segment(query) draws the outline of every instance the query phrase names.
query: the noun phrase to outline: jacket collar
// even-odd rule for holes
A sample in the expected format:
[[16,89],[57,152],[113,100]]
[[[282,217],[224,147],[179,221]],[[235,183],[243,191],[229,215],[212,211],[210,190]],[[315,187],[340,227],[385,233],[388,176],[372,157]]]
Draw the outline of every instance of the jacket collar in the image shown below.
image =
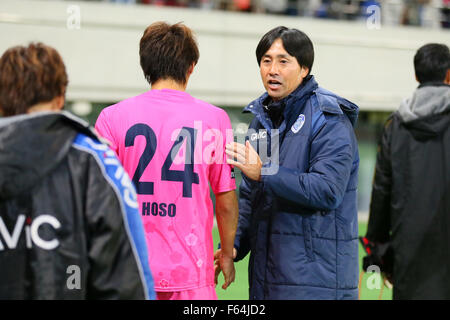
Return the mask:
[[[304,105],[304,103],[294,103],[300,100],[305,100],[318,88],[318,84],[315,80],[314,76],[310,75],[300,84],[300,86],[296,89],[289,95],[281,101],[285,103],[284,112],[284,119],[293,119],[295,120],[297,116],[296,115]],[[258,98],[253,101],[243,109],[243,113],[251,112],[257,117],[259,121],[265,128],[270,130],[272,126],[269,118],[265,112],[263,107],[264,103],[269,97],[268,93],[266,92]],[[280,132],[284,131],[286,125],[285,120],[282,124],[279,129]]]
[[440,86],[445,87],[450,87],[450,85],[447,84],[443,82],[439,82],[434,81],[430,82],[426,82],[419,85],[418,88],[429,87],[429,86],[442,87]]
[[[314,76],[310,75],[303,81],[297,89],[296,89],[289,95],[281,100],[286,103],[285,112],[285,116],[288,111],[294,102],[309,95],[318,88],[318,84],[315,80]],[[244,113],[251,112],[255,114],[263,112],[263,105],[264,101],[269,98],[269,94],[266,92],[246,106],[243,110]]]

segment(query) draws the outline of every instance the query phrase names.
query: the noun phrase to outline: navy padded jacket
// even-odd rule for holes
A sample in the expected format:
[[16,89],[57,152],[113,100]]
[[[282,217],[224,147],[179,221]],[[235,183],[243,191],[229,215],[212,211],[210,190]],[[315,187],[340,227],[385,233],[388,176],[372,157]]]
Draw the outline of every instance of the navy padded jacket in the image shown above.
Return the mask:
[[285,100],[284,119],[277,132],[273,130],[271,121],[263,109],[263,101],[268,97],[266,93],[248,105],[244,110],[252,112],[255,116],[249,127],[248,138],[253,147],[260,153],[265,144],[280,140],[279,160],[263,156],[264,169],[270,174],[263,175],[260,182],[250,180],[244,175],[240,188],[239,221],[235,244],[238,254],[236,261],[242,260],[250,251],[249,274],[249,299],[358,299],[358,249],[357,190],[359,158],[357,143],[353,128],[356,122],[359,109],[355,104],[319,87],[312,75]]

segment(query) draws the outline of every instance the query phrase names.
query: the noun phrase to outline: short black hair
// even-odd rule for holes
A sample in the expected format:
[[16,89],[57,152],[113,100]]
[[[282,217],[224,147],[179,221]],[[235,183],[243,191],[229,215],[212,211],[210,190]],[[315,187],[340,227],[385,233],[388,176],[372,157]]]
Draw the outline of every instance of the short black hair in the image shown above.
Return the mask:
[[290,55],[295,57],[300,66],[308,67],[310,74],[314,60],[314,50],[312,42],[308,36],[303,32],[297,29],[293,28],[290,29],[284,26],[279,26],[266,33],[261,39],[256,49],[256,56],[258,65],[260,65],[263,56],[270,48],[275,40],[280,39],[282,42],[285,49]]
[[188,71],[192,64],[197,64],[199,57],[199,52],[196,40],[191,29],[181,23],[170,25],[164,22],[155,22],[146,28],[140,42],[140,63],[147,81],[152,84],[159,80],[172,79],[179,83],[186,84]]
[[450,52],[448,46],[444,44],[431,43],[423,46],[417,51],[414,57],[414,64],[415,72],[417,79],[421,84],[427,82],[443,82],[445,79],[447,71],[450,69]]

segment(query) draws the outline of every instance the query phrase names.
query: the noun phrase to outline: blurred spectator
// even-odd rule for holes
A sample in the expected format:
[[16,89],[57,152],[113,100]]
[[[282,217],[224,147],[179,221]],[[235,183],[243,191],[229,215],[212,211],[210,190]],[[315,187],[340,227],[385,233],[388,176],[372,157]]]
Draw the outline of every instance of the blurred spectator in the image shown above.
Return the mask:
[[432,28],[439,28],[441,25],[440,21],[441,19],[441,13],[439,9],[440,8],[442,4],[442,0],[431,0],[422,6],[421,10],[421,14],[420,18],[421,22],[421,26]]
[[404,5],[402,0],[382,0],[381,2],[380,0],[381,6],[381,15],[383,24],[388,25],[397,25],[401,24],[401,18],[403,10]]
[[120,3],[135,4],[136,2],[136,0],[107,0],[110,2],[116,3]]
[[330,1],[324,0],[322,1],[320,1],[320,3],[316,11],[315,12],[315,16],[319,18],[325,18],[329,17],[329,12],[328,14],[330,3]]
[[198,6],[203,9],[215,9],[217,0],[198,0]]
[[187,6],[187,3],[193,1],[186,0],[182,1],[184,0],[142,0],[140,1],[144,4],[150,4],[158,6],[183,6],[181,7]]
[[381,15],[381,5],[379,1],[374,1],[370,0],[368,1],[361,1],[360,4],[360,15],[361,17],[366,19],[375,14],[375,11],[373,10],[377,10],[377,6],[380,13],[380,17]]
[[286,12],[288,1],[286,0],[262,0],[262,3],[267,13],[278,14],[283,14]]
[[237,10],[242,11],[249,11],[251,8],[251,0],[233,0],[235,6]]
[[318,0],[296,0],[298,1],[293,1],[297,3],[297,9],[298,15],[303,16],[313,16],[314,9],[320,1]]
[[442,17],[441,24],[443,28],[450,28],[450,0],[443,0],[442,3],[442,10],[441,8]]
[[405,6],[403,10],[402,17],[402,24],[406,25],[421,26],[431,27],[435,27],[439,26],[439,10],[438,12],[439,1],[425,0],[405,0]]
[[213,10],[238,11],[258,13],[279,14],[293,16],[300,16],[335,19],[340,20],[353,20],[364,19],[371,15],[373,11],[367,11],[369,7],[375,5],[381,7],[381,17],[383,25],[404,25],[419,26],[435,28],[441,27],[446,28],[450,28],[450,0],[338,0],[334,1],[328,0],[99,0],[108,2],[121,3],[135,3],[166,6],[186,7]]
[[404,0],[404,6],[401,19],[401,23],[405,25],[420,25],[420,7],[423,1],[417,0]]

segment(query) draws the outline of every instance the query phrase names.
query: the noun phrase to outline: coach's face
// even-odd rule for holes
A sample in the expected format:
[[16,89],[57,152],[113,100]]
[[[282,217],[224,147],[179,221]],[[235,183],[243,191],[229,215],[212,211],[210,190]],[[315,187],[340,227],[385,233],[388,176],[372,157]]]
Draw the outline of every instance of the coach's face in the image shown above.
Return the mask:
[[273,100],[276,101],[282,99],[287,96],[297,88],[308,74],[308,68],[300,66],[296,58],[288,53],[284,48],[282,40],[280,38],[275,40],[267,52],[263,56],[260,62],[260,72],[264,87]]

